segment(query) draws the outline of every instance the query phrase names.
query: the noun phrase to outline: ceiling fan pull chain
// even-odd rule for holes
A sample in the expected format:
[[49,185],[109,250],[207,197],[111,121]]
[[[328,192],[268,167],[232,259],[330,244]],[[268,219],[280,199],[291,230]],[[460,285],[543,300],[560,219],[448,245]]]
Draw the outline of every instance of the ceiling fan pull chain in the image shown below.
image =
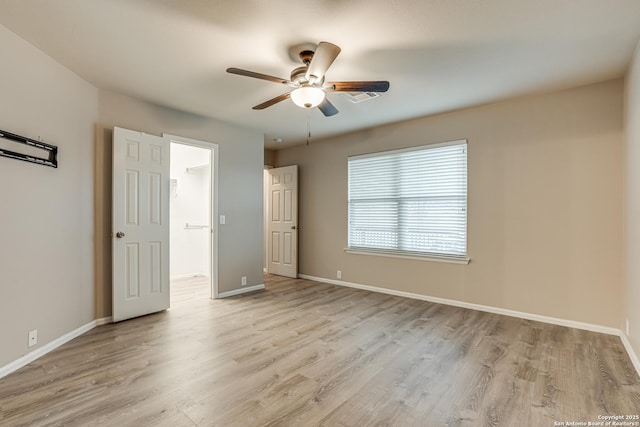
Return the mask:
[[307,136],[306,145],[309,146],[311,136],[310,127],[310,117],[309,110],[307,110],[307,115],[306,113],[307,119]]

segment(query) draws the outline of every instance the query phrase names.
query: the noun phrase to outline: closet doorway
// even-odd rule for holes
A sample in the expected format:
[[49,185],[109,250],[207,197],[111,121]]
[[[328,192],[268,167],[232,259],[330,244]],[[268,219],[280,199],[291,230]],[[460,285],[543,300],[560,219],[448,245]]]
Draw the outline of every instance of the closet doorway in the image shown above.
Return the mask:
[[171,305],[187,303],[217,296],[217,228],[214,220],[217,216],[216,189],[216,181],[217,145],[180,137],[169,136],[170,144],[170,255]]

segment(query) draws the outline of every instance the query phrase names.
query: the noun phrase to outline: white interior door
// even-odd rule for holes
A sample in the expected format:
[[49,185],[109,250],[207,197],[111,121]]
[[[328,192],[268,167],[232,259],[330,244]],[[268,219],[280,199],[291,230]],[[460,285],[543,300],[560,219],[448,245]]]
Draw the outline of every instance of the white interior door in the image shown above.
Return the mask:
[[169,152],[169,142],[163,138],[116,127],[113,136],[113,232],[113,321],[119,321],[163,310],[169,308]]
[[290,277],[297,278],[298,238],[298,205],[297,201],[298,191],[298,170],[297,165],[269,169],[268,194],[269,198],[268,247],[268,272],[274,274]]

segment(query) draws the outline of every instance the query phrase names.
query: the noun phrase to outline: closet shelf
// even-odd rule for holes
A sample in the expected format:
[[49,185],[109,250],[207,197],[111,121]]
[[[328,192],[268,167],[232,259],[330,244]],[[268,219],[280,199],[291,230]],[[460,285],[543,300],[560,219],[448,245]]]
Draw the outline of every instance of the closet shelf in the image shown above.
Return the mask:
[[187,167],[186,170],[187,173],[192,173],[200,171],[202,171],[209,168],[210,166],[209,162],[204,164],[198,165],[190,167]]
[[185,223],[185,229],[207,229],[210,227],[207,225],[201,225],[197,224]]

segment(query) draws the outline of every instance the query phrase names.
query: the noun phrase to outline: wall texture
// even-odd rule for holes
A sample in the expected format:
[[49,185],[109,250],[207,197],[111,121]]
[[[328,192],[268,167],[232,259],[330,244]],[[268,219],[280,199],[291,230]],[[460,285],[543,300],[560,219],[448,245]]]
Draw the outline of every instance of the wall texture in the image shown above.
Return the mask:
[[[59,149],[59,168],[56,169],[0,157],[0,181],[3,185],[0,204],[0,367],[57,338],[94,320],[93,251],[93,207],[92,202],[94,138],[93,125],[97,119],[98,90],[0,25],[0,49],[3,59],[0,69],[0,129],[56,145]],[[27,348],[27,333],[33,329],[38,329],[38,346]]]
[[626,210],[626,302],[626,317],[629,321],[629,339],[636,354],[640,356],[640,265],[638,261],[640,257],[640,124],[640,42],[636,47],[634,56],[626,78],[625,120],[626,136],[626,166],[625,170],[626,176],[625,194]]
[[[277,166],[300,165],[300,273],[334,280],[339,269],[345,281],[618,328],[623,326],[622,202],[623,81],[616,80],[561,92],[525,97],[470,109],[384,126],[278,151]],[[468,139],[468,252],[471,262],[466,265],[350,254],[344,252],[347,242],[347,156],[453,140]]]
[[261,242],[263,233],[262,204],[263,170],[263,134],[245,130],[220,121],[170,109],[107,91],[99,91],[99,123],[96,128],[96,188],[95,192],[96,212],[96,310],[99,317],[111,315],[111,240],[110,236],[111,212],[111,134],[114,126],[160,135],[166,133],[219,144],[218,213],[226,216],[226,225],[219,225],[219,254],[218,287],[220,293],[241,288],[241,276],[247,276],[247,287],[264,283],[262,268],[262,247]]

